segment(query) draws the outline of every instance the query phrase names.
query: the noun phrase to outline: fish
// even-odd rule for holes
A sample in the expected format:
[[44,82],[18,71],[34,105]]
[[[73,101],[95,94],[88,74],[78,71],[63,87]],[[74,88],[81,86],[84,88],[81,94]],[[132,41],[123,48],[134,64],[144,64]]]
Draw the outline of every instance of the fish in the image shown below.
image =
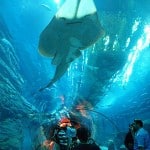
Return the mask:
[[52,58],[52,65],[56,65],[56,69],[53,77],[47,85],[39,89],[39,91],[43,91],[45,88],[49,88],[64,75],[67,70],[72,62],[76,59],[81,56],[81,50],[83,50],[87,48],[93,44],[101,37],[104,35],[104,30],[100,23],[96,7],[93,0],[75,0],[69,1],[71,0],[66,0],[64,4],[63,4],[55,15],[50,22],[41,33],[39,39],[39,43],[38,47],[39,51],[40,54],[46,57]]

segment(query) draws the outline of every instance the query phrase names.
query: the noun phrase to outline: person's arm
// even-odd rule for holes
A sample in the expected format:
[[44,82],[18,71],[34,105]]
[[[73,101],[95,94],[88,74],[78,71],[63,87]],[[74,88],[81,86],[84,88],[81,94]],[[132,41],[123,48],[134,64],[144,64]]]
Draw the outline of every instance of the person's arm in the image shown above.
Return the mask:
[[138,146],[138,150],[144,150],[144,143],[145,145],[144,135],[143,134],[139,134],[137,140]]
[[101,148],[97,145],[96,145],[94,150],[101,150]]

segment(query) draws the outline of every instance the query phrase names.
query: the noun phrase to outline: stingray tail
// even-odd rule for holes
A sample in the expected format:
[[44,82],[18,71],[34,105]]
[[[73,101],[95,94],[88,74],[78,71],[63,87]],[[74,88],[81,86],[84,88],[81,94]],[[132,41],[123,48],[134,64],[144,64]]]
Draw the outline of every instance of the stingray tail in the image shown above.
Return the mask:
[[[74,58],[69,58],[69,61],[68,59],[69,62],[64,62],[62,61],[56,68],[55,74],[53,78],[46,86],[39,89],[39,92],[42,92],[44,89],[49,88],[57,81],[62,77],[67,70],[70,64],[76,57]],[[78,52],[77,54],[79,55]]]
[[47,88],[51,87],[52,86],[54,82],[52,81],[50,81],[47,85],[39,89],[38,91],[41,92]]

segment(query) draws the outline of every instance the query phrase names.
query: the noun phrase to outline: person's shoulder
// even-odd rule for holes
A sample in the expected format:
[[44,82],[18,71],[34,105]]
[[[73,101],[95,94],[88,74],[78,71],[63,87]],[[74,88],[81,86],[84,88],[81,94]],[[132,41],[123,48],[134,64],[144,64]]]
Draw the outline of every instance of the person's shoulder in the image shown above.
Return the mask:
[[91,144],[92,150],[101,150],[99,146],[95,144]]
[[143,128],[142,127],[139,131],[139,134],[148,134],[148,131]]

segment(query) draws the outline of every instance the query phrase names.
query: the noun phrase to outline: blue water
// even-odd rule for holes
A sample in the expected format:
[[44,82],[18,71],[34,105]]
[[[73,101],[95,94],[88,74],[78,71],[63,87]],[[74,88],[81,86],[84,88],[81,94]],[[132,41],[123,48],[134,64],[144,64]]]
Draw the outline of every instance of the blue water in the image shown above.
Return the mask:
[[[149,0],[142,1],[140,0],[129,0],[124,2],[121,0],[107,0],[103,1],[95,0],[100,22],[106,34],[94,44],[86,49],[82,51],[82,56],[72,62],[68,70],[52,87],[41,92],[37,90],[47,84],[53,76],[55,71],[55,66],[51,64],[51,59],[40,55],[38,51],[38,43],[40,34],[50,21],[65,1],[61,0],[59,4],[52,0],[22,0],[1,0],[0,3],[0,150],[29,150],[36,149],[47,138],[41,130],[44,123],[50,126],[55,123],[63,116],[70,116],[71,113],[77,115],[71,115],[84,124],[93,130],[93,137],[100,146],[107,146],[108,139],[113,139],[119,146],[123,144],[123,135],[128,129],[128,124],[132,122],[135,118],[139,118],[143,120],[147,126],[150,124],[150,81],[149,77],[150,73],[150,15],[149,11],[150,9]],[[82,107],[87,109],[83,112],[77,110],[76,107]],[[117,141],[116,136],[120,133],[121,140]]]

